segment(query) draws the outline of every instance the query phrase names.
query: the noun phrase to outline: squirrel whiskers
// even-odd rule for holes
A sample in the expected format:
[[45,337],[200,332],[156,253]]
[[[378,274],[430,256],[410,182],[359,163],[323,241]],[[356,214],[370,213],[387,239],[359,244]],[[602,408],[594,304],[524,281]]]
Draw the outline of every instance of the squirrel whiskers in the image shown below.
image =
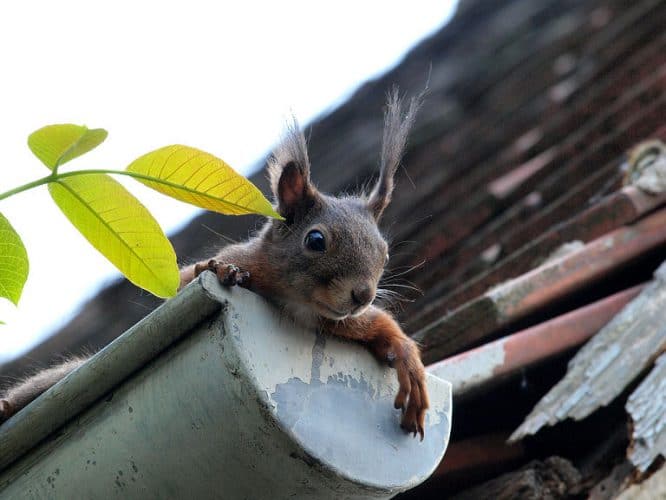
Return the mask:
[[[181,269],[181,288],[206,269],[215,272],[223,286],[241,286],[261,295],[282,309],[303,326],[322,328],[326,333],[361,342],[380,360],[395,368],[400,388],[394,402],[395,409],[403,409],[401,425],[406,431],[424,436],[425,416],[429,403],[425,372],[416,343],[405,334],[391,314],[374,303],[376,299],[396,298],[399,294],[394,288],[412,288],[389,277],[379,286],[389,259],[388,245],[377,225],[392,197],[395,173],[400,164],[409,132],[413,124],[422,96],[415,97],[406,103],[394,89],[388,96],[378,179],[369,193],[336,197],[320,192],[310,180],[310,162],[305,138],[295,119],[289,123],[282,141],[268,162],[268,171],[276,209],[285,220],[268,219],[255,236],[244,242],[226,245],[213,257]],[[0,402],[0,413],[6,417],[28,402],[23,390],[21,401],[13,400],[11,388]],[[44,384],[35,384],[29,397],[34,398],[45,389]],[[30,388],[30,378],[22,387]],[[57,372],[64,377],[66,369]]]

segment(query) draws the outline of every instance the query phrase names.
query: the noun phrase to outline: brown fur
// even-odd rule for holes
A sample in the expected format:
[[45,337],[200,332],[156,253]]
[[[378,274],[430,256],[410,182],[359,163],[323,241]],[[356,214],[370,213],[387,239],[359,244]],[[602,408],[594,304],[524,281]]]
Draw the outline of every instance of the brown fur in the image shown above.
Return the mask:
[[83,364],[88,359],[85,357],[72,357],[59,364],[47,369],[39,371],[7,389],[0,400],[0,422],[4,421],[33,400],[40,394],[63,378],[63,377]]
[[[408,132],[419,104],[419,98],[411,100],[406,113],[396,91],[388,99],[379,179],[369,196],[335,197],[319,193],[310,180],[310,168],[305,139],[295,122],[291,124],[283,141],[269,163],[269,173],[277,209],[286,221],[269,220],[255,237],[245,242],[224,247],[214,258],[181,269],[181,287],[193,280],[202,270],[211,269],[225,286],[240,285],[258,293],[282,308],[302,325],[323,327],[329,333],[364,343],[377,358],[395,367],[400,387],[394,405],[404,411],[401,426],[409,432],[419,433],[423,440],[425,415],[429,404],[424,368],[416,345],[402,330],[389,313],[371,305],[388,259],[388,246],[376,224],[390,200],[393,187],[393,177],[401,159]],[[86,358],[75,358],[33,376],[8,390],[0,401],[0,420],[9,417],[86,360]],[[304,243],[306,235],[313,230],[320,231],[327,241],[324,252],[309,250]]]
[[[401,158],[408,131],[418,107],[418,100],[412,100],[406,112],[402,111],[402,101],[394,91],[388,98],[380,177],[370,195],[335,197],[320,193],[310,180],[310,168],[304,136],[295,124],[290,127],[281,147],[275,152],[269,164],[269,173],[277,209],[286,221],[269,220],[255,237],[246,242],[225,247],[210,261],[204,261],[182,270],[181,281],[183,286],[205,269],[214,270],[224,285],[240,285],[260,294],[282,308],[301,324],[308,326],[320,326],[329,333],[362,342],[381,360],[396,368],[400,388],[394,405],[404,410],[402,427],[423,437],[425,416],[429,401],[425,380],[425,371],[416,345],[402,330],[389,313],[371,305],[387,261],[388,245],[379,230],[377,223],[390,199],[393,186],[393,177]],[[326,239],[326,249],[322,252],[311,251],[304,243],[307,235],[314,230],[321,232]]]

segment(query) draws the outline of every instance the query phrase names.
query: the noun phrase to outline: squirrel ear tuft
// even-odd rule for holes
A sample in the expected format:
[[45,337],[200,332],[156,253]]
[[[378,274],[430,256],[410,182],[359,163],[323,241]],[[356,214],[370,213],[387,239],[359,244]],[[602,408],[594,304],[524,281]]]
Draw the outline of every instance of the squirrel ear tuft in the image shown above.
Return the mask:
[[387,103],[385,111],[385,120],[382,146],[379,178],[368,199],[368,207],[377,221],[390,202],[394,185],[394,176],[401,161],[409,132],[413,124],[425,91],[410,100],[407,110],[403,112],[403,102],[396,87],[388,95]]
[[269,166],[268,170],[271,186],[274,196],[278,203],[278,212],[290,222],[301,210],[306,210],[311,207],[316,195],[316,191],[310,181],[310,167],[305,138],[296,120],[293,116],[291,120],[287,125],[282,141],[269,160]]

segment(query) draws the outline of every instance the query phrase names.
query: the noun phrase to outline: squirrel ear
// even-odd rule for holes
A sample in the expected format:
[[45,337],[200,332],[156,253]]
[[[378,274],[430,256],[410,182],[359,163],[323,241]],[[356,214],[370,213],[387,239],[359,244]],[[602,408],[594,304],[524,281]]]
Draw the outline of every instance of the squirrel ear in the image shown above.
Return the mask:
[[310,181],[310,167],[305,138],[294,116],[288,124],[282,141],[269,160],[269,174],[271,186],[274,196],[278,202],[278,212],[290,222],[301,210],[306,210],[311,207],[316,197],[316,191]]
[[379,178],[368,199],[368,207],[375,219],[379,220],[383,212],[390,202],[394,185],[394,176],[402,158],[408,134],[412,126],[425,91],[410,100],[407,110],[403,112],[403,102],[396,87],[388,95],[387,103],[385,111],[385,122],[382,146]]
[[315,190],[310,184],[307,174],[296,162],[290,161],[281,169],[281,173],[278,182],[276,191],[276,197],[278,201],[278,212],[290,222],[300,213],[308,210],[313,204],[316,194]]

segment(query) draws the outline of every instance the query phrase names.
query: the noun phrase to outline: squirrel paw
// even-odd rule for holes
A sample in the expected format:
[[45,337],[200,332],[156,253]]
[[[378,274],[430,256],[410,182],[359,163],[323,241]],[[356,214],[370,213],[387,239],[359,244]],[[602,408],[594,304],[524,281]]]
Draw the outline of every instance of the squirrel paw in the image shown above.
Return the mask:
[[418,348],[416,343],[408,337],[395,325],[395,329],[386,329],[375,340],[371,345],[372,350],[379,359],[386,362],[396,370],[399,385],[399,389],[394,402],[394,408],[402,410],[401,426],[407,433],[419,434],[422,441],[424,437],[426,412],[429,407],[429,397],[426,382],[426,372],[420,357]]
[[195,264],[195,277],[205,270],[209,270],[215,273],[223,286],[231,287],[237,285],[241,286],[247,282],[250,277],[250,273],[239,268],[233,264],[224,264],[212,259],[204,264]]
[[395,408],[403,411],[401,426],[404,430],[414,435],[419,434],[422,441],[424,437],[425,415],[429,405],[429,397],[426,384],[426,373],[415,346],[410,345],[406,356],[393,360],[393,365],[396,370],[400,387],[394,403]]

